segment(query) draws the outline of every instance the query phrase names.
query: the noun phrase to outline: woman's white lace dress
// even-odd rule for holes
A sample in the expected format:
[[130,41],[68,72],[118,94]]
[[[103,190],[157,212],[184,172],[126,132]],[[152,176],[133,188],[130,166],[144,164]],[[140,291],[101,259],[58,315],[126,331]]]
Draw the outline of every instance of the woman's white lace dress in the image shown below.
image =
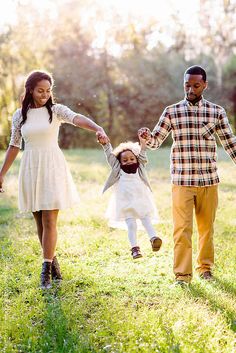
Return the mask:
[[67,165],[63,154],[58,144],[58,140],[59,128],[62,122],[73,124],[73,119],[77,114],[64,105],[56,104],[52,106],[53,116],[52,123],[49,123],[49,114],[46,107],[29,109],[27,113],[27,120],[21,128],[20,125],[22,117],[20,108],[13,114],[12,131],[10,145],[20,147],[22,138],[23,137],[25,145],[21,161],[19,176],[19,209],[25,212],[29,211],[33,212],[43,210],[63,209],[73,206],[78,203],[78,194],[70,172]]

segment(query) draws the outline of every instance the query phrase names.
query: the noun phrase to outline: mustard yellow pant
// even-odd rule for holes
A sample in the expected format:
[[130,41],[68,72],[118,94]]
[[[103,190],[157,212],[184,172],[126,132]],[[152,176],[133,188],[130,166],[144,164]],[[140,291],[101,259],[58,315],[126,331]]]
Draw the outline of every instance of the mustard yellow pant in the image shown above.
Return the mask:
[[198,231],[198,243],[197,270],[200,274],[211,269],[214,263],[214,247],[213,243],[214,223],[218,202],[218,186],[216,185],[204,187],[193,187],[172,185],[172,206],[174,230],[173,232],[174,242],[174,272],[176,279],[190,282],[192,278],[192,241],[193,219],[193,210],[195,207],[195,213]]

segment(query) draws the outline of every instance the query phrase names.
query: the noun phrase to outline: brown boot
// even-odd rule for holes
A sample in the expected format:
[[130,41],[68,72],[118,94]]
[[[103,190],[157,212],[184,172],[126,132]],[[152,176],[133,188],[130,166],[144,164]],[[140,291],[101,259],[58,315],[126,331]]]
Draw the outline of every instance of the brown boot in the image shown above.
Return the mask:
[[57,259],[55,255],[52,262],[51,272],[52,280],[56,281],[60,281],[62,280],[62,276],[60,271],[60,267]]
[[41,288],[44,289],[50,289],[51,287],[51,271],[52,263],[50,262],[46,262],[46,261],[42,264],[41,281]]
[[213,276],[210,270],[209,270],[207,271],[206,271],[201,274],[200,273],[200,278],[204,279],[205,280],[209,281],[213,280]]

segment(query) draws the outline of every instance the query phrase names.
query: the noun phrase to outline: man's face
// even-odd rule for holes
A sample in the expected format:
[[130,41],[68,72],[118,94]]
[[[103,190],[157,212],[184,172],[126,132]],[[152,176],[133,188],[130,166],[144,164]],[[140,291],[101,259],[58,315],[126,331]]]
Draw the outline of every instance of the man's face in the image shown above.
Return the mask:
[[189,101],[193,101],[201,96],[203,91],[204,91],[207,86],[207,80],[205,83],[203,79],[202,80],[202,75],[199,75],[185,74],[184,79],[184,89],[186,96],[186,97]]

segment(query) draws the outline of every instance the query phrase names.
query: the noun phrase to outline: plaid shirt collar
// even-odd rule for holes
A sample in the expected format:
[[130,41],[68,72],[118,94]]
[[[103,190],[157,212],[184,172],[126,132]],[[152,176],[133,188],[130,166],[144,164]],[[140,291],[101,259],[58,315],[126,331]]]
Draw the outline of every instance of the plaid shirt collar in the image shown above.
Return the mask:
[[193,103],[189,101],[186,97],[186,95],[183,101],[183,105],[184,104],[188,106],[193,106],[197,107],[195,106],[199,107],[203,106],[205,100],[204,99],[202,95],[201,100],[200,100],[195,104],[191,104]]

